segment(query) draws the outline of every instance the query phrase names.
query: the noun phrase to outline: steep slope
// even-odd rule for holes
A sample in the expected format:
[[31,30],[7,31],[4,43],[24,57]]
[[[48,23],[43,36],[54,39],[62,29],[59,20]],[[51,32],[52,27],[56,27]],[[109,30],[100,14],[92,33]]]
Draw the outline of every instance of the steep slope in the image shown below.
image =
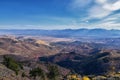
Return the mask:
[[[49,67],[52,66],[56,66],[57,67],[59,72],[59,76],[62,77],[66,76],[70,71],[70,70],[59,66],[55,64],[49,63],[45,63],[36,61],[33,59],[31,59],[24,57],[16,55],[12,55],[8,54],[10,55],[1,55],[0,58],[0,80],[41,80],[39,77],[35,79],[32,77],[31,78],[30,72],[31,70],[39,67],[41,70],[42,68],[44,75],[45,73],[46,79],[47,77],[48,72],[49,74]],[[22,68],[22,69],[19,70],[17,76],[15,72],[15,71],[11,69],[4,64],[4,56],[11,58],[11,59],[16,61],[17,63],[21,64]],[[10,65],[14,65],[16,64],[12,64]],[[16,68],[15,66],[14,68]],[[23,74],[24,72],[24,76]],[[43,78],[42,80],[44,80]]]
[[98,53],[94,54],[87,56],[89,55],[85,56],[87,55],[81,55],[74,52],[68,53],[59,54],[52,56],[48,57],[44,57],[40,58],[40,60],[49,62],[49,61],[57,64],[61,66],[66,68],[71,69],[71,70],[81,74],[91,75],[94,74],[92,75],[108,74],[108,75],[112,73],[113,72],[119,72],[120,70],[120,64],[119,59],[120,61],[120,55],[119,51],[115,50],[103,50],[105,51],[101,51]]

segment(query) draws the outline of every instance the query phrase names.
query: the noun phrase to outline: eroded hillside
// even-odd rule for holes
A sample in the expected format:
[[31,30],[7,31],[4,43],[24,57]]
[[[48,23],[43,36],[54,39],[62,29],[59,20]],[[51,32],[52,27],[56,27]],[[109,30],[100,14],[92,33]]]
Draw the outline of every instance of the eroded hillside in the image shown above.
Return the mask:
[[50,44],[44,41],[40,40],[39,40],[32,38],[34,39],[30,38],[24,38],[26,39],[22,38],[15,38],[11,37],[13,38],[9,37],[0,37],[0,55],[7,54],[11,54],[20,55],[26,57],[36,58],[40,56],[45,56],[46,54],[46,56],[55,54],[59,52],[59,49],[56,49],[55,47],[48,45]]

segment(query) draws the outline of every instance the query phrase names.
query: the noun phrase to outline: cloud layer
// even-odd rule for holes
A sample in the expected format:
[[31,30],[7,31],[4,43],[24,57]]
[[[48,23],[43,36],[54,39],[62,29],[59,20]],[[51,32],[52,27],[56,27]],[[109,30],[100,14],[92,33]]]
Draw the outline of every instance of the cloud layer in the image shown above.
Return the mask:
[[90,17],[97,18],[102,18],[107,16],[111,14],[112,12],[120,9],[120,0],[115,1],[113,2],[109,2],[112,0],[95,0],[95,4],[96,3],[89,11],[90,15]]
[[[81,26],[87,26],[88,28],[92,28],[96,27],[99,28],[114,29],[120,29],[120,18],[119,20],[120,16],[120,13],[116,11],[119,11],[120,9],[120,0],[93,0],[95,1],[91,0],[93,1],[89,0],[72,0],[74,1],[73,5],[75,6],[73,7],[81,8],[85,8],[85,7],[90,5],[90,7],[86,10],[87,12],[86,14],[88,15],[81,20],[82,21],[84,21],[84,23],[77,23]],[[84,6],[76,6],[78,5],[86,5]],[[78,4],[74,4],[77,2],[78,2]],[[92,3],[92,5],[89,4]]]
[[1,4],[0,11],[0,29],[63,29],[70,28],[74,29],[83,28],[96,28],[115,29],[120,29],[120,0],[43,0],[29,0],[29,3],[28,0],[19,0],[20,2],[15,1],[13,0],[11,3],[10,0],[0,1],[0,6]]

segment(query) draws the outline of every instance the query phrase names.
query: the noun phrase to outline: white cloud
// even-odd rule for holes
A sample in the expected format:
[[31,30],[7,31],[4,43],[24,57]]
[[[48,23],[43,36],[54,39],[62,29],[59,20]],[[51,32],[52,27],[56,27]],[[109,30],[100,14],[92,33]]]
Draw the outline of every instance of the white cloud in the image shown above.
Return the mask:
[[104,17],[110,14],[110,11],[105,9],[100,6],[97,6],[97,5],[93,7],[88,11],[90,12],[88,12],[90,20],[92,18],[99,18],[99,19]]
[[80,25],[76,27],[80,28],[84,28],[93,29],[98,28],[110,30],[113,29],[119,29],[120,31],[120,23],[108,22],[103,23],[105,22],[103,22],[99,22],[101,23],[91,24],[78,24]]
[[[111,29],[120,29],[120,23],[119,23],[115,21],[120,21],[119,17],[120,15],[119,13],[111,15],[110,14],[117,10],[120,10],[120,0],[77,0],[73,0],[73,4],[72,2],[74,8],[83,8],[83,10],[85,6],[89,6],[89,4],[93,1],[94,1],[95,4],[91,5],[87,10],[88,12],[86,13],[89,15],[81,19],[80,17],[80,22],[79,20],[76,24],[78,25],[73,25],[78,27],[75,27],[75,28],[79,27],[77,28],[90,28],[88,29],[96,28]],[[94,19],[98,19],[99,20],[91,23],[90,21]]]
[[112,11],[119,10],[120,8],[120,1],[118,1],[112,4],[110,4],[106,3],[103,7],[105,9]]
[[109,0],[96,0],[96,4],[90,9],[89,9],[88,13],[91,19],[92,18],[103,18],[111,14],[112,12],[120,9],[120,0],[118,0],[114,2],[111,2],[110,4]]
[[[86,10],[88,12],[88,16],[89,18],[88,19],[96,18],[101,19],[99,18],[103,18],[111,14],[112,12],[120,9],[120,0],[72,0],[71,7],[72,5],[72,9],[77,9],[75,10],[83,9],[88,6],[89,6],[90,6],[90,7]],[[92,4],[91,7],[90,5],[90,3],[94,2],[93,6]]]
[[112,15],[104,19],[103,18],[101,22],[103,23],[110,22],[114,22],[119,21],[120,17],[120,14],[116,14]]
[[104,23],[98,24],[95,26],[100,27],[106,29],[120,29],[120,23],[108,22]]

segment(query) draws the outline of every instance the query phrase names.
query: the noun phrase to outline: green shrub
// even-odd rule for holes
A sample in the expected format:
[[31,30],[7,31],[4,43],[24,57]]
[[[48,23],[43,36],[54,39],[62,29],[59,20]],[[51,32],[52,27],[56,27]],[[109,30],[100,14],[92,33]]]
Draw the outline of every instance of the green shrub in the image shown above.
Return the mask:
[[27,75],[23,72],[21,76],[24,77]]
[[49,66],[49,69],[48,78],[52,80],[58,80],[59,72],[58,67],[56,66]]
[[16,73],[17,76],[19,71],[22,67],[23,66],[19,64],[21,63],[16,62],[13,58],[6,56],[4,56],[4,59],[3,64],[8,68],[12,70]]
[[39,77],[43,79],[44,80],[45,76],[45,74],[41,68],[37,67],[38,68],[35,68],[29,71],[31,72],[29,73],[31,78],[32,76],[35,80],[36,77]]

